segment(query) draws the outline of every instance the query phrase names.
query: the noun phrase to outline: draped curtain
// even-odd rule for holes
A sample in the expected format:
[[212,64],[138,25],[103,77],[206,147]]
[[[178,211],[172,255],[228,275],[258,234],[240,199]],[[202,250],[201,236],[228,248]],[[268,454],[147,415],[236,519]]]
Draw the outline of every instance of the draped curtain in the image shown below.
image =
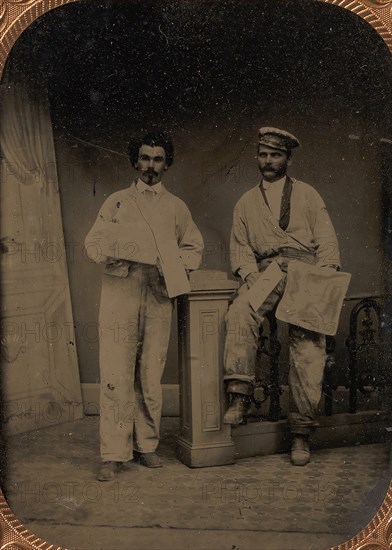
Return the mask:
[[[48,98],[45,90],[32,89],[31,85],[12,82],[8,79],[1,84],[1,113],[0,142],[2,159],[1,166],[1,229],[2,257],[1,268],[2,314],[3,400],[8,404],[5,413],[11,433],[19,432],[54,423],[65,422],[81,416],[81,395],[71,306],[53,137]],[[42,414],[49,407],[51,414]]]

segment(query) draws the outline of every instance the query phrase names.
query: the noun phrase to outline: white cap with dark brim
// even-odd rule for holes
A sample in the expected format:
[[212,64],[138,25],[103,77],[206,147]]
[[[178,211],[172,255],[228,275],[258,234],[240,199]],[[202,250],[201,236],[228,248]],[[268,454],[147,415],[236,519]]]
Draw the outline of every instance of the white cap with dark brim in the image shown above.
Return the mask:
[[288,152],[295,148],[300,146],[299,140],[292,134],[283,130],[277,128],[271,127],[263,127],[259,129],[259,145],[265,145],[270,147],[276,149]]

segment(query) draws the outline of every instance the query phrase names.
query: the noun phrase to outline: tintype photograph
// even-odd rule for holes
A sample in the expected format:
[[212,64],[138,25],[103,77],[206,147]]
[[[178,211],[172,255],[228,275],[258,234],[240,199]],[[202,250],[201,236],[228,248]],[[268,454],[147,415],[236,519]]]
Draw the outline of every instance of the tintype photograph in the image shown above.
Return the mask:
[[[287,0],[111,0],[82,0],[39,12],[13,42],[1,78],[1,489],[8,505],[26,531],[18,527],[22,548],[38,548],[37,537],[56,547],[78,549],[220,549],[224,550],[353,548],[372,531],[355,538],[379,513],[389,514],[386,498],[391,478],[391,337],[392,63],[387,41],[362,15],[331,2]],[[35,3],[3,1],[2,32],[13,11]],[[391,526],[384,528],[380,549],[391,543]],[[12,540],[2,519],[2,548]],[[365,2],[391,10],[391,1]]]

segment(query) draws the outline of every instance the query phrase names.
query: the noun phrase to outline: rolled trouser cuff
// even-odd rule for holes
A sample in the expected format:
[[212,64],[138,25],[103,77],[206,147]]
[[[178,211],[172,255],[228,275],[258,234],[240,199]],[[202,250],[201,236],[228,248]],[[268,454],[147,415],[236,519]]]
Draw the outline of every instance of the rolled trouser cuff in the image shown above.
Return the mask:
[[289,423],[290,430],[292,434],[305,435],[309,435],[315,431],[319,424],[316,419],[308,419],[298,418],[298,413],[289,413],[288,419]]
[[254,391],[254,383],[251,381],[235,379],[226,379],[226,393],[235,393],[243,395],[249,396],[253,395]]
[[121,462],[128,462],[132,460],[133,459],[133,455],[121,455],[113,453],[101,453],[101,460],[104,462],[108,461]]

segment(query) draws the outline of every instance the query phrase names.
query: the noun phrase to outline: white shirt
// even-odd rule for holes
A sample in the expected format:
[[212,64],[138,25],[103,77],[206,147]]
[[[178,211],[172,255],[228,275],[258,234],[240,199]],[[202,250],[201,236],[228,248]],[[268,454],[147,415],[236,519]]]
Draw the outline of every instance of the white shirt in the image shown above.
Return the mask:
[[137,181],[136,186],[137,191],[143,194],[146,190],[151,191],[153,191],[153,197],[155,198],[162,190],[162,184],[163,183],[159,182],[153,185],[149,185],[147,184],[139,178]]
[[283,190],[286,179],[286,175],[284,177],[274,182],[268,182],[263,180],[262,184],[265,192],[270,209],[275,219],[278,220],[280,219],[280,213],[282,198]]

